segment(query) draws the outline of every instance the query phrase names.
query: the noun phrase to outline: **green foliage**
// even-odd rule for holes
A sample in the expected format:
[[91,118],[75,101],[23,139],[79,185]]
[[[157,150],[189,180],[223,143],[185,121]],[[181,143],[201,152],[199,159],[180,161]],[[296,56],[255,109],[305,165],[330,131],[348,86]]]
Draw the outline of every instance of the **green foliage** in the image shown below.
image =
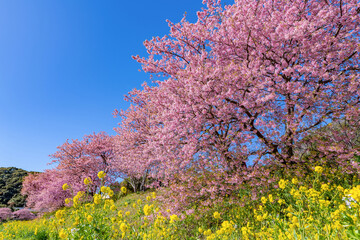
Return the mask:
[[21,195],[22,183],[23,179],[29,172],[25,171],[25,170],[13,167],[5,168],[3,166],[0,170],[0,207],[3,206],[22,207],[25,205],[26,197]]

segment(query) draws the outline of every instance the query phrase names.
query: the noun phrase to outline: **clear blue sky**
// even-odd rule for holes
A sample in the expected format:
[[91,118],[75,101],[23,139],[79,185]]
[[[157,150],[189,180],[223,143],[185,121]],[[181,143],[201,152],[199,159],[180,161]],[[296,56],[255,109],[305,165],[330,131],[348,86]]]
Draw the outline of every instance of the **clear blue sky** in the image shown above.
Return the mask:
[[115,108],[125,109],[128,105],[123,99],[124,94],[135,88],[141,88],[141,83],[149,80],[149,75],[138,71],[141,66],[130,57],[134,55],[147,56],[142,42],[155,36],[162,36],[169,32],[166,19],[178,22],[186,11],[189,20],[193,22],[196,18],[196,12],[203,7],[201,0],[184,0],[180,1],[158,0],[151,1],[147,0],[134,1],[112,0],[101,1],[89,0],[8,0],[0,2],[0,167],[18,167],[26,170],[39,171],[53,167],[46,164],[50,161],[48,155],[56,152],[56,147],[69,139],[75,139],[94,132],[105,131],[112,135],[119,119],[113,118],[112,113]]

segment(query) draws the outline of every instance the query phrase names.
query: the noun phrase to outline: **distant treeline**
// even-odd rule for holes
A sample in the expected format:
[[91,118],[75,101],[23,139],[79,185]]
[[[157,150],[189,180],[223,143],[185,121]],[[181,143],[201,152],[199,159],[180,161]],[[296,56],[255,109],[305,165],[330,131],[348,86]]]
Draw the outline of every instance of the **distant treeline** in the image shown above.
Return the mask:
[[26,196],[21,195],[22,184],[23,178],[31,172],[25,170],[13,167],[4,168],[6,167],[0,167],[0,207],[24,207],[26,202]]

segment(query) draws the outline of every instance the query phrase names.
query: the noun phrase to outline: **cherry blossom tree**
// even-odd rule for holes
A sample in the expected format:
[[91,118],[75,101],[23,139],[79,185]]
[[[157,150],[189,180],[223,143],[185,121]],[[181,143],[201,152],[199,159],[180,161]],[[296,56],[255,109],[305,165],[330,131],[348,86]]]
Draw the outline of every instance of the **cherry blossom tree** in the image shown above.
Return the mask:
[[97,177],[97,173],[100,171],[104,171],[107,175],[105,180],[108,182],[114,181],[116,179],[118,172],[113,167],[112,162],[114,157],[112,137],[103,132],[87,135],[81,140],[76,139],[71,141],[67,140],[64,144],[58,147],[58,151],[50,156],[53,160],[51,163],[57,163],[56,169],[67,172],[65,174],[71,175],[76,182],[82,182],[86,177],[91,178],[93,182],[91,191],[95,193],[100,185],[100,181]]
[[[85,190],[85,186],[81,182],[77,181],[73,181],[72,176],[64,171],[60,171],[56,169],[50,169],[52,170],[47,170],[41,173],[36,173],[30,174],[24,178],[22,191],[20,192],[24,195],[27,195],[27,200],[26,205],[30,208],[41,212],[52,211],[64,206],[65,206],[65,199],[73,196],[74,192]],[[62,188],[63,184],[71,182],[71,190],[65,192]]]
[[[154,151],[148,147],[150,143],[150,139],[152,135],[153,130],[158,124],[156,121],[156,112],[147,105],[148,98],[145,90],[142,92],[134,90],[134,91],[124,98],[132,104],[129,109],[120,111],[115,110],[113,115],[121,117],[121,121],[118,127],[114,129],[118,134],[114,137],[116,161],[115,166],[120,170],[122,178],[126,180],[132,187],[134,192],[144,190],[148,181],[149,176],[153,176],[156,175],[156,168],[158,161],[154,156]],[[151,88],[145,86],[146,89],[151,92]]]
[[[65,143],[58,147],[58,151],[51,155],[52,160],[51,164],[57,164],[55,168],[38,174],[31,174],[24,179],[22,193],[28,196],[27,202],[27,206],[40,211],[47,211],[56,209],[63,206],[65,198],[73,197],[79,191],[89,190],[91,194],[97,192],[101,184],[111,184],[119,175],[117,170],[113,165],[114,154],[112,137],[101,131],[100,133],[87,135],[81,140],[67,140]],[[97,176],[99,171],[104,171],[107,176],[101,181]],[[84,183],[84,178],[90,178],[92,183],[87,186]],[[66,192],[61,188],[66,183],[71,187]]]
[[[265,156],[286,165],[294,162],[294,144],[311,130],[316,129],[337,118],[359,114],[359,34],[359,11],[357,1],[352,0],[344,1],[237,1],[233,4],[223,8],[219,1],[208,1],[207,8],[198,13],[198,22],[188,23],[185,18],[178,24],[169,23],[171,30],[168,36],[154,38],[144,43],[149,53],[149,58],[133,57],[143,65],[143,70],[151,73],[162,74],[168,78],[164,81],[158,81],[158,89],[151,97],[151,103],[159,107],[160,119],[163,124],[162,133],[172,132],[188,146],[192,155],[202,147],[215,148],[219,157],[229,162],[233,161],[231,154],[236,149],[246,156],[256,156],[257,160]],[[195,148],[191,141],[205,145]],[[173,138],[163,133],[163,138]]]
[[[225,182],[239,183],[248,177],[254,176],[254,172],[260,164],[278,164],[284,167],[291,167],[297,163],[298,159],[295,152],[296,144],[310,133],[337,119],[344,118],[350,120],[360,113],[359,47],[359,12],[358,1],[354,0],[315,1],[311,0],[272,1],[268,0],[236,0],[233,5],[222,6],[220,1],[205,0],[206,8],[197,13],[198,19],[195,23],[188,22],[185,17],[178,23],[169,22],[170,34],[163,37],[156,37],[144,43],[149,54],[148,58],[134,57],[143,67],[144,71],[166,79],[162,81],[154,81],[157,85],[151,88],[146,86],[143,91],[132,91],[132,98],[147,95],[142,104],[135,102],[128,115],[136,115],[148,109],[152,109],[154,126],[142,141],[141,158],[148,163],[156,162],[158,167],[157,173],[168,178],[176,177],[191,179],[195,172],[198,176],[203,172],[219,174],[218,178]],[[348,158],[354,155],[354,149],[349,148],[347,153],[342,155]],[[212,191],[219,194],[224,185]],[[216,179],[212,186],[219,185]]]

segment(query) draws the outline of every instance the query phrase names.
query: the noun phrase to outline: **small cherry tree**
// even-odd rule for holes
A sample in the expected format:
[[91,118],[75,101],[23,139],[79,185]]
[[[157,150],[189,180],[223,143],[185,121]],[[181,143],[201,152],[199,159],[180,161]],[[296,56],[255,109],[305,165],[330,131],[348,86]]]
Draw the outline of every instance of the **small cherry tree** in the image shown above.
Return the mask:
[[[73,197],[79,191],[89,190],[93,194],[98,191],[102,180],[104,184],[111,184],[119,175],[117,170],[113,164],[114,155],[113,146],[113,139],[104,132],[87,135],[81,140],[66,141],[65,143],[58,147],[58,151],[51,155],[52,162],[57,164],[56,168],[37,174],[31,174],[24,179],[22,193],[28,196],[27,205],[32,208],[43,211],[53,210],[63,206],[65,198]],[[101,180],[96,176],[101,170],[107,174],[105,179]],[[87,186],[84,183],[84,178],[90,178],[92,183]],[[66,183],[70,186],[70,190],[64,191],[61,187]]]
[[[52,211],[65,206],[65,199],[72,197],[74,192],[81,191],[85,189],[84,185],[75,178],[75,182],[72,175],[64,171],[60,171],[56,169],[50,169],[52,170],[47,170],[41,173],[36,173],[30,174],[24,178],[22,191],[20,192],[24,195],[27,195],[27,201],[26,206],[40,212]],[[71,190],[67,191],[63,191],[62,186],[66,183],[71,183]]]
[[67,140],[64,144],[58,147],[58,151],[49,156],[54,160],[50,163],[57,163],[56,169],[63,171],[73,176],[75,182],[81,182],[87,177],[92,179],[93,183],[91,186],[91,192],[95,193],[98,189],[100,185],[100,181],[97,177],[97,173],[100,171],[104,171],[107,175],[106,181],[110,182],[115,180],[118,174],[117,170],[113,166],[114,153],[113,148],[113,138],[104,132],[99,132],[101,133],[87,135],[81,140],[76,139],[71,141]]

